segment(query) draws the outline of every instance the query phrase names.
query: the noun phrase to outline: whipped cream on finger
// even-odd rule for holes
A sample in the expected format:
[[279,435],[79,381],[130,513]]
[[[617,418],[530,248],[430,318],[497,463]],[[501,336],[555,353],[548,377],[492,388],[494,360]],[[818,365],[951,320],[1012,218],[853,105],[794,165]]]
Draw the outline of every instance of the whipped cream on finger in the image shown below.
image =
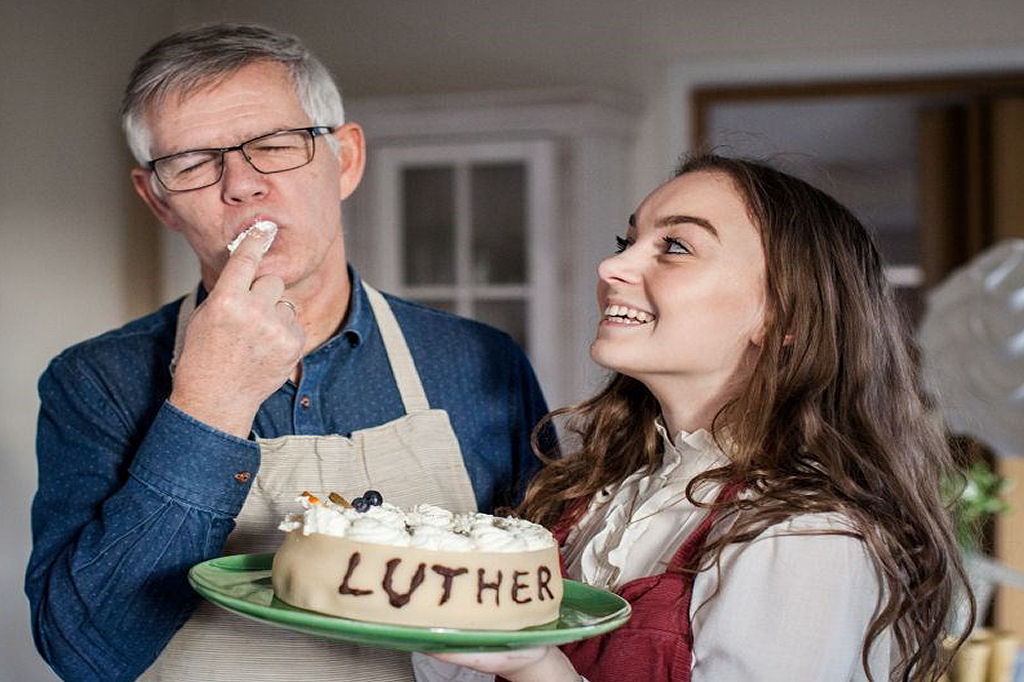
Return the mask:
[[276,235],[278,228],[277,224],[268,220],[259,220],[237,235],[227,246],[228,253],[233,254],[245,237],[254,231],[265,233],[269,235],[263,247],[263,253],[267,252],[272,244]]

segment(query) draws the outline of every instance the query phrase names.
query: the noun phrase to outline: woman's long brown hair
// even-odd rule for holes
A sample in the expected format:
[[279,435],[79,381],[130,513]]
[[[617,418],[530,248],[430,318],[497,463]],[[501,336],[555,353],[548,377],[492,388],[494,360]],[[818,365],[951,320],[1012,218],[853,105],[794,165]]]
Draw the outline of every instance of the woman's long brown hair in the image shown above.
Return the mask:
[[[948,512],[940,496],[940,480],[957,469],[940,424],[926,411],[917,378],[914,348],[907,323],[895,305],[874,242],[856,217],[827,194],[796,178],[760,163],[705,154],[684,161],[675,174],[706,172],[728,175],[744,199],[752,222],[759,228],[766,261],[766,337],[745,391],[718,412],[712,430],[716,438],[728,427],[730,465],[698,475],[686,492],[711,483],[742,482],[749,494],[722,505],[720,530],[702,550],[699,565],[705,569],[717,563],[725,546],[750,541],[769,527],[801,513],[836,512],[844,515],[872,558],[882,582],[880,601],[866,633],[861,659],[866,672],[870,647],[886,629],[891,631],[900,656],[891,680],[935,679],[948,665],[948,652],[943,645],[955,587],[967,583]],[[550,526],[560,519],[572,500],[588,500],[596,491],[642,468],[654,469],[660,461],[662,450],[653,425],[660,409],[652,394],[639,381],[616,373],[600,394],[578,405],[550,413],[536,434],[557,418],[565,431],[576,436],[577,448],[561,457],[542,456],[547,464],[532,483],[519,510],[523,516]]]

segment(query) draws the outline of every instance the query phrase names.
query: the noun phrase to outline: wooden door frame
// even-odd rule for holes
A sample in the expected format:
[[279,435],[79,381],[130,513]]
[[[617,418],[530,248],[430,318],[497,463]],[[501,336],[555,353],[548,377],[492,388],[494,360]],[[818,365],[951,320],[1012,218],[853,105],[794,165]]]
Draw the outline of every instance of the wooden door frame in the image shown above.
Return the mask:
[[975,50],[927,50],[876,52],[868,54],[829,55],[813,54],[786,57],[770,56],[731,61],[683,60],[668,69],[665,80],[664,101],[668,145],[657,145],[662,155],[661,168],[672,168],[680,152],[693,149],[694,113],[693,99],[695,91],[704,89],[770,86],[797,89],[824,83],[832,84],[910,80],[925,80],[933,78],[968,78],[974,76],[1011,73],[1024,71],[1024,48],[1010,48]]
[[886,78],[825,80],[796,83],[782,82],[750,84],[697,86],[691,92],[691,105],[692,109],[690,138],[695,149],[706,145],[708,119],[713,106],[725,103],[777,100],[798,100],[855,97],[904,97],[942,95],[982,96],[1013,91],[1024,93],[1024,67],[1018,70],[995,73],[959,74],[948,74],[927,76],[911,75]]

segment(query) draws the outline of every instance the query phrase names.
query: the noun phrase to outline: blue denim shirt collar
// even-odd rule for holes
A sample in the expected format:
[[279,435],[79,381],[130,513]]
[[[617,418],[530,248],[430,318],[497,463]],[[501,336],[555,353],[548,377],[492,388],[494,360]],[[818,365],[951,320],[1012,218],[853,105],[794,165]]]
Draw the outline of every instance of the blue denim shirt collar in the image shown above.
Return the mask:
[[375,326],[375,320],[361,279],[353,265],[348,265],[348,272],[351,285],[350,297],[348,310],[339,336],[347,337],[352,348],[360,345]]

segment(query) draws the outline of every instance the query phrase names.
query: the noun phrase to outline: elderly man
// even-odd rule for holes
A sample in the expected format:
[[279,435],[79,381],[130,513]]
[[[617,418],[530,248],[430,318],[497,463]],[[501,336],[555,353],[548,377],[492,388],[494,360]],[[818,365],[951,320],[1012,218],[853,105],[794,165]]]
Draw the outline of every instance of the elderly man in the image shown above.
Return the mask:
[[125,93],[122,114],[128,142],[140,165],[131,175],[134,188],[163,224],[183,234],[200,261],[202,282],[190,295],[126,326],[70,348],[55,358],[41,379],[38,442],[39,488],[33,504],[33,550],[26,577],[36,647],[61,677],[78,680],[170,679],[195,681],[296,679],[399,680],[412,678],[408,654],[332,642],[259,625],[199,602],[185,580],[190,566],[221,554],[274,551],[281,538],[276,526],[304,488],[354,495],[373,487],[398,506],[429,502],[462,511],[510,503],[535,467],[528,435],[546,407],[529,363],[509,337],[488,327],[380,294],[364,283],[346,262],[340,203],[360,184],[365,154],[362,129],[344,121],[340,95],[327,70],[294,37],[252,25],[212,25],[178,33],[160,41],[139,59]]

